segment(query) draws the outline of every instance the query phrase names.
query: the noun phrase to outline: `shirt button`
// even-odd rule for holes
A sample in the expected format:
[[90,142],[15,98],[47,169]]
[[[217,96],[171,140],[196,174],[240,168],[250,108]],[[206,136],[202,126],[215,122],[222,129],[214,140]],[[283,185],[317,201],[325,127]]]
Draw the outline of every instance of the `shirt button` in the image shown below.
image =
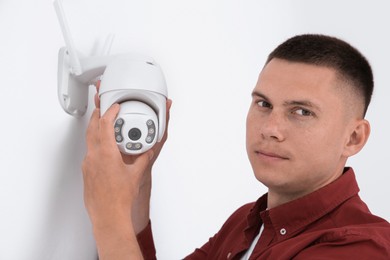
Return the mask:
[[282,235],[286,235],[287,232],[285,228],[281,228],[283,229],[280,229],[280,234]]
[[227,255],[227,259],[229,259],[231,255],[231,253],[230,251]]

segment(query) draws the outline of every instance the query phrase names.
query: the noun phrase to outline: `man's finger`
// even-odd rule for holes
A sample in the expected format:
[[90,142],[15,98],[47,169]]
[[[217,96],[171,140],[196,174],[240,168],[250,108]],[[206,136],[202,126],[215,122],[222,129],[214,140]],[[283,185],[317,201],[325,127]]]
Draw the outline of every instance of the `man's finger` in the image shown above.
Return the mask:
[[160,141],[163,143],[167,140],[168,136],[168,129],[170,117],[170,110],[172,105],[172,101],[171,99],[167,99],[166,107],[167,105],[166,114],[166,123],[164,135],[162,140]]
[[172,104],[172,100],[171,99],[167,99],[167,121],[169,121],[170,115],[170,111]]
[[100,102],[99,93],[96,93],[94,97],[94,101],[95,105],[96,108],[100,108]]
[[95,109],[92,114],[90,119],[89,124],[87,128],[86,139],[87,144],[87,148],[90,149],[97,144],[99,140],[98,136],[99,130],[99,125],[100,109]]
[[113,104],[104,114],[101,118],[99,128],[101,137],[101,141],[102,145],[109,147],[114,146],[116,147],[116,144],[114,134],[114,125],[115,119],[118,113],[120,108],[119,104]]
[[166,121],[166,125],[167,127],[170,119],[170,110],[172,105],[172,101],[171,99],[167,99],[167,110]]
[[95,85],[96,89],[96,93],[94,97],[95,106],[96,108],[100,108],[100,102],[99,93],[101,80],[98,80]]

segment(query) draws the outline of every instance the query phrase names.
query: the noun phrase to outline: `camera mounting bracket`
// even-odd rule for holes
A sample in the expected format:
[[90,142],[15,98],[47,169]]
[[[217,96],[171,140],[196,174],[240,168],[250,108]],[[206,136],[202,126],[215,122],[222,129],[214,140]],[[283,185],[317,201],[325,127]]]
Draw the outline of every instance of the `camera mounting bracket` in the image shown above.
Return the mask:
[[106,41],[102,56],[97,56],[83,57],[76,49],[70,32],[61,0],[56,0],[53,2],[66,45],[59,50],[58,57],[58,80],[57,84],[59,101],[63,109],[69,114],[76,117],[82,117],[86,112],[88,104],[88,86],[95,83],[98,77],[103,74],[105,69],[109,62],[116,58],[119,55],[110,56],[108,55],[113,41],[113,36],[109,36]]

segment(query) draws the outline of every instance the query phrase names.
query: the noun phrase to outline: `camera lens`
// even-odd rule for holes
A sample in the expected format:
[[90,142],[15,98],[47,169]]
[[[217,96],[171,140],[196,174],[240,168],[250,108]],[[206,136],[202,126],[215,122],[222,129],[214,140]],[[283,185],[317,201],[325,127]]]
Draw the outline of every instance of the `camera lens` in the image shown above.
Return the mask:
[[135,141],[140,139],[142,134],[140,130],[137,128],[133,128],[129,130],[128,135],[131,140]]

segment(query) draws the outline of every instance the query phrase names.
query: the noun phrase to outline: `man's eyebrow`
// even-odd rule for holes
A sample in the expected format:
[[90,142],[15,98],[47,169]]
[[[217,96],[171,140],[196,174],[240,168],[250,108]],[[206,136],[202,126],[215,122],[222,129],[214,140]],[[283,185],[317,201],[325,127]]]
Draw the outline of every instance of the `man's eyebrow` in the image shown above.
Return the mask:
[[[305,107],[317,109],[319,111],[321,111],[320,107],[314,103],[308,100],[288,100],[283,103],[284,106],[303,106]],[[259,97],[264,99],[268,101],[270,100],[266,95],[262,93],[257,91],[253,91],[252,93],[252,97]]]
[[269,100],[269,98],[265,95],[257,91],[253,91],[251,95],[253,97],[260,97],[266,100]]
[[308,100],[293,100],[289,101],[285,101],[284,104],[286,106],[302,106],[310,108],[313,108],[319,111],[321,111],[320,107],[314,103]]

